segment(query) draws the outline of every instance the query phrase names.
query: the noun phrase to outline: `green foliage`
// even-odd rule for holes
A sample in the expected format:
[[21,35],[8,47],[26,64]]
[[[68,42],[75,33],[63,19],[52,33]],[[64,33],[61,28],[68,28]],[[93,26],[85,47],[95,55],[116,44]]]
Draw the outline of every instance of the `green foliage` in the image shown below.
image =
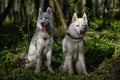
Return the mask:
[[115,60],[113,59],[108,59],[104,60],[104,62],[100,64],[100,66],[96,69],[95,69],[94,73],[90,73],[92,74],[87,78],[90,80],[119,80],[120,78],[120,74],[119,76],[120,72],[120,63],[119,65],[120,61],[120,58]]
[[[82,75],[73,75],[66,73],[62,73],[61,70],[61,65],[63,64],[64,60],[64,53],[62,52],[61,45],[61,40],[65,33],[63,32],[60,31],[65,29],[58,28],[60,29],[58,30],[56,30],[55,33],[55,40],[53,48],[53,55],[60,63],[59,65],[55,64],[53,64],[54,66],[53,65],[55,71],[54,73],[50,73],[46,70],[37,74],[34,73],[33,70],[24,70],[25,60],[21,60],[19,59],[19,55],[23,52],[27,52],[29,45],[28,36],[29,38],[28,32],[28,28],[24,22],[19,24],[17,24],[14,26],[7,26],[3,27],[3,31],[4,30],[0,36],[3,36],[2,39],[5,42],[0,45],[3,45],[1,50],[0,53],[0,80],[5,80],[9,79],[16,80],[24,80],[22,79],[29,80],[74,80],[110,80],[119,80],[120,69],[119,64],[120,56],[119,52],[120,53],[120,30],[119,32],[120,26],[120,21],[113,20],[107,21],[105,26],[103,26],[103,20],[93,19],[93,21],[90,21],[90,26],[87,31],[85,37],[85,57],[86,61],[87,69],[90,74],[88,77],[86,77]],[[30,37],[30,39],[33,34],[35,29],[35,24],[36,23],[32,22],[29,27],[30,27],[30,31],[32,32]],[[3,32],[8,29],[12,30],[11,31],[7,30],[9,31]],[[57,40],[57,44],[56,42]]]
[[99,18],[99,20],[95,18],[96,19],[92,19],[94,20],[90,22],[90,27],[94,30],[96,30],[102,25],[103,21],[104,20],[100,20]]
[[85,51],[86,59],[86,64],[88,65],[88,69],[91,70],[92,70],[96,67],[98,67],[100,63],[104,61],[105,58],[109,58],[113,57],[115,59],[119,58],[120,43],[119,42],[120,37],[117,35],[120,35],[120,31],[119,30],[120,26],[119,21],[116,21],[110,20],[109,23],[107,22],[108,25],[105,25],[103,28],[103,22],[105,21],[101,20],[95,19],[91,22],[90,23],[90,27],[87,32],[86,35]]
[[[59,62],[63,62],[64,57],[64,53],[62,52],[61,43],[59,41],[57,45],[57,43],[54,43],[53,50],[53,54]],[[61,45],[58,45],[59,44]]]

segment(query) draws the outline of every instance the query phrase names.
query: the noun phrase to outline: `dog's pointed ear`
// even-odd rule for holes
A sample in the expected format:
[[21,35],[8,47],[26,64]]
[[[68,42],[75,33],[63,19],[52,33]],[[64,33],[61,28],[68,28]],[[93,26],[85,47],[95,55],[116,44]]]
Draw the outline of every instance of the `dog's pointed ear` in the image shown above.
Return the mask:
[[39,17],[41,13],[42,15],[42,10],[40,6],[38,15]]
[[82,18],[85,22],[89,21],[87,19],[87,16],[85,12],[82,17]]
[[78,18],[76,13],[74,13],[72,18],[72,22],[76,21]]
[[52,12],[50,7],[48,7],[46,11],[47,12],[51,15],[52,15]]

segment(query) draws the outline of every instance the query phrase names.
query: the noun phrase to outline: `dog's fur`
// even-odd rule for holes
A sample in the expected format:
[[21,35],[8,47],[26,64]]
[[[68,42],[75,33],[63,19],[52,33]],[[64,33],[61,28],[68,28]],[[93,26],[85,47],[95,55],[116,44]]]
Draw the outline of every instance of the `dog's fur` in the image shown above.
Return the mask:
[[29,62],[29,64],[28,62],[25,66],[25,68],[29,68],[34,66],[35,68],[35,73],[39,73],[41,69],[42,64],[46,65],[49,71],[52,72],[53,72],[53,70],[51,66],[52,49],[53,41],[53,31],[54,27],[53,20],[53,16],[50,8],[48,7],[46,11],[47,12],[42,12],[41,8],[39,8],[39,11],[37,23],[37,27],[35,33],[32,38],[29,48],[27,58]]
[[85,64],[84,55],[84,34],[86,30],[86,27],[85,27],[87,24],[87,17],[85,13],[84,13],[82,18],[78,18],[76,13],[75,12],[72,18],[72,22],[68,28],[67,32],[62,42],[62,46],[63,52],[65,52],[66,53],[65,60],[63,67],[63,72],[67,72],[67,71],[72,74],[76,73],[77,72],[79,74],[81,74],[81,72],[85,74],[86,76],[87,74],[87,72]]

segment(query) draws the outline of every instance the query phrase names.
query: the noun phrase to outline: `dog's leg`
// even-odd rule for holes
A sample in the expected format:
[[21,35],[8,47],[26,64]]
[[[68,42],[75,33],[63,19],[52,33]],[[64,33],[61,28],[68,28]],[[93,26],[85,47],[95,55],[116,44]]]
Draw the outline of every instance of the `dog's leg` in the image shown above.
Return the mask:
[[53,72],[53,70],[51,66],[51,60],[52,54],[52,50],[51,49],[47,52],[46,56],[47,60],[47,67],[50,72]]
[[64,53],[67,51],[66,42],[65,37],[62,41],[62,49]]
[[67,57],[65,57],[65,61],[63,65],[63,72],[67,72],[68,68],[68,62]]
[[84,54],[83,53],[79,53],[78,57],[78,61],[76,63],[76,69],[79,75],[82,71],[83,73],[83,74],[87,75],[88,74],[86,68],[84,58]]
[[28,53],[26,57],[29,62],[26,63],[25,68],[26,69],[30,68],[31,67],[35,67],[36,59],[36,53],[35,44],[34,46],[33,41],[31,41]]
[[67,55],[66,56],[67,51],[66,46],[67,48],[66,43],[65,37],[62,41],[62,50],[65,54],[66,55],[65,60],[63,67],[63,72],[67,72],[68,68],[68,64]]
[[36,60],[36,66],[35,73],[39,73],[40,72],[41,64],[42,64],[41,59],[41,55],[42,49],[38,44],[37,49],[37,53],[36,57],[37,55]]
[[31,62],[26,64],[25,67],[25,69],[27,69],[31,67],[34,67],[36,61],[34,60],[32,61]]
[[66,57],[66,61],[68,65],[68,72],[71,74],[75,73],[74,72],[73,66],[72,55],[71,57],[70,53],[67,53]]

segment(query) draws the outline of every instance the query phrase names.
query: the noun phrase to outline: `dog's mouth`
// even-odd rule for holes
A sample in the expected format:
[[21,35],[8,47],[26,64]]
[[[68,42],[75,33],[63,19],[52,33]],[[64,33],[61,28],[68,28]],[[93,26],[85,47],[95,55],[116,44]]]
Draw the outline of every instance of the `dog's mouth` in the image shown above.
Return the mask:
[[41,29],[42,32],[46,32],[46,27],[43,26]]
[[78,34],[80,38],[83,38],[84,36],[84,31],[80,31]]
[[83,38],[85,33],[85,30],[80,30],[79,35],[82,39]]
[[85,36],[83,34],[79,34],[79,37],[82,38]]

